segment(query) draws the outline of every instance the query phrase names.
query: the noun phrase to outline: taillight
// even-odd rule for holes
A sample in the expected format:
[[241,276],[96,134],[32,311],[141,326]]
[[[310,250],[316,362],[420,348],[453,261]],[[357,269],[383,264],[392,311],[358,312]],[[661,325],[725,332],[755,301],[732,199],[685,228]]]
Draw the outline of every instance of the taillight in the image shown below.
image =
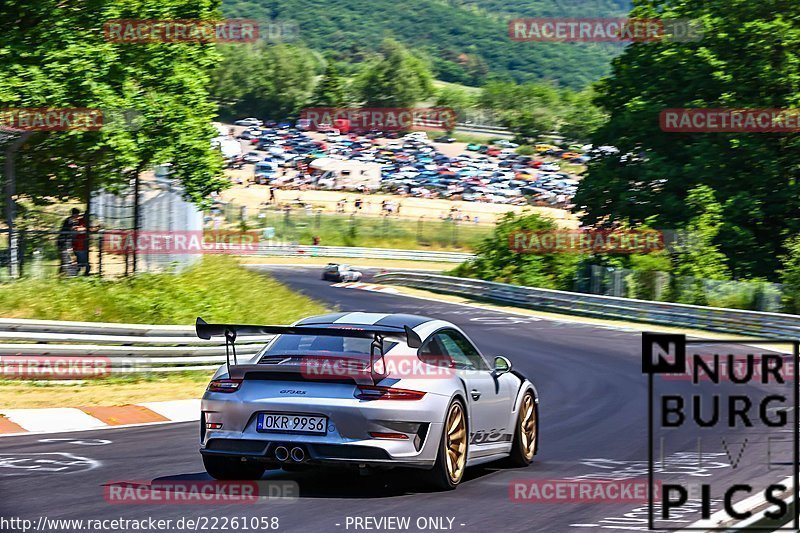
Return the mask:
[[377,439],[405,440],[408,440],[408,436],[406,434],[400,433],[373,432],[372,432],[369,432],[370,436]]
[[368,386],[362,385],[357,387],[354,396],[359,399],[366,400],[419,400],[423,398],[426,393],[425,392],[403,389],[389,387],[375,386]]
[[210,392],[232,393],[237,391],[240,387],[243,380],[239,379],[217,379],[210,382],[207,389]]

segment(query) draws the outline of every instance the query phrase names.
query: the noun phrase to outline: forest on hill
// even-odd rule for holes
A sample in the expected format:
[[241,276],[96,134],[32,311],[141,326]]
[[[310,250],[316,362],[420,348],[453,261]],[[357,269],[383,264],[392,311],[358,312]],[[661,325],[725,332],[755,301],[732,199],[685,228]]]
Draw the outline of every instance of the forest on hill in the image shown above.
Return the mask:
[[436,78],[445,81],[480,87],[491,79],[521,82],[552,82],[559,86],[582,89],[610,72],[610,60],[621,53],[624,45],[603,43],[547,43],[513,42],[507,34],[510,19],[522,17],[597,17],[624,16],[630,8],[630,0],[405,0],[224,0],[223,9],[226,16],[264,21],[288,21],[298,24],[300,42],[336,61],[344,72],[371,58],[384,39],[389,38],[399,41],[429,62]]

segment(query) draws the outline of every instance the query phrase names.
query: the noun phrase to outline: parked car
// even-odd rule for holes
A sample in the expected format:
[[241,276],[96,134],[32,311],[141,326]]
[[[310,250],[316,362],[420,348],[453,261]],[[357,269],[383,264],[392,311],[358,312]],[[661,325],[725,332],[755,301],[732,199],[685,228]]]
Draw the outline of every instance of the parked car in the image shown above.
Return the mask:
[[264,122],[258,119],[250,117],[251,118],[247,118],[235,121],[235,125],[242,126],[262,126]]
[[258,152],[255,151],[251,151],[246,153],[244,157],[244,161],[248,163],[257,163],[262,160],[263,156],[263,155]]
[[498,139],[500,140],[493,141],[493,144],[500,147],[505,148],[518,148],[520,144],[514,143],[505,139]]
[[443,143],[452,143],[457,141],[454,137],[446,136],[441,136],[434,139],[433,138],[434,142]]

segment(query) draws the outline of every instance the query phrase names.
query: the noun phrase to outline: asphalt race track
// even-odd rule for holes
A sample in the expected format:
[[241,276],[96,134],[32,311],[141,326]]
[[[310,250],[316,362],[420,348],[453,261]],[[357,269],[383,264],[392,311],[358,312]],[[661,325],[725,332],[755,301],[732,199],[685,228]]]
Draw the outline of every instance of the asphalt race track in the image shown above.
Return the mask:
[[[540,451],[530,468],[514,469],[495,464],[469,469],[465,481],[454,492],[434,493],[420,489],[406,471],[361,477],[357,473],[268,471],[264,480],[293,480],[299,482],[300,496],[295,502],[266,502],[249,505],[113,505],[104,500],[104,486],[117,482],[148,483],[167,480],[206,480],[198,449],[198,424],[172,424],[75,433],[0,438],[0,517],[71,519],[155,518],[176,520],[188,517],[279,517],[279,531],[316,532],[391,530],[397,523],[364,521],[356,528],[355,517],[410,517],[409,531],[418,531],[419,517],[439,519],[419,523],[426,531],[534,531],[549,532],[595,530],[647,531],[647,505],[642,503],[514,502],[509,488],[513,480],[555,480],[579,476],[619,476],[647,480],[647,380],[641,370],[641,339],[638,331],[591,326],[569,321],[559,322],[383,293],[335,287],[319,279],[319,269],[270,268],[278,280],[342,310],[415,313],[451,321],[464,329],[486,355],[507,355],[517,369],[535,381],[540,395]],[[771,448],[772,468],[767,462],[766,442],[752,437],[744,446],[739,434],[719,430],[720,441],[706,442],[698,456],[696,435],[688,430],[670,440],[664,468],[678,477],[721,486],[748,481],[758,488],[791,475],[785,461],[773,461],[786,449]],[[698,511],[676,517],[669,527],[687,526],[699,518]],[[746,353],[747,347],[724,348]]]

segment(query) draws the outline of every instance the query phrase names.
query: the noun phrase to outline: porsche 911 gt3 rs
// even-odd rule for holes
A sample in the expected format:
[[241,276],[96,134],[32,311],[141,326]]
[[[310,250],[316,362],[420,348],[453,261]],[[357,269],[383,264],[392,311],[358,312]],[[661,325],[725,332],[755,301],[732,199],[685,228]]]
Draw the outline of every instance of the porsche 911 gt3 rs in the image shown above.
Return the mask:
[[[267,468],[350,465],[361,469],[403,467],[420,469],[430,485],[449,490],[460,484],[466,467],[504,458],[519,466],[530,464],[538,447],[538,393],[531,382],[512,368],[510,360],[498,355],[490,364],[464,332],[451,323],[415,315],[352,312],[310,317],[289,326],[258,326],[209,324],[197,318],[198,337],[224,336],[234,359],[215,373],[202,400],[200,451],[208,474],[217,479],[258,479]],[[277,335],[246,364],[239,364],[235,355],[236,334]]]

